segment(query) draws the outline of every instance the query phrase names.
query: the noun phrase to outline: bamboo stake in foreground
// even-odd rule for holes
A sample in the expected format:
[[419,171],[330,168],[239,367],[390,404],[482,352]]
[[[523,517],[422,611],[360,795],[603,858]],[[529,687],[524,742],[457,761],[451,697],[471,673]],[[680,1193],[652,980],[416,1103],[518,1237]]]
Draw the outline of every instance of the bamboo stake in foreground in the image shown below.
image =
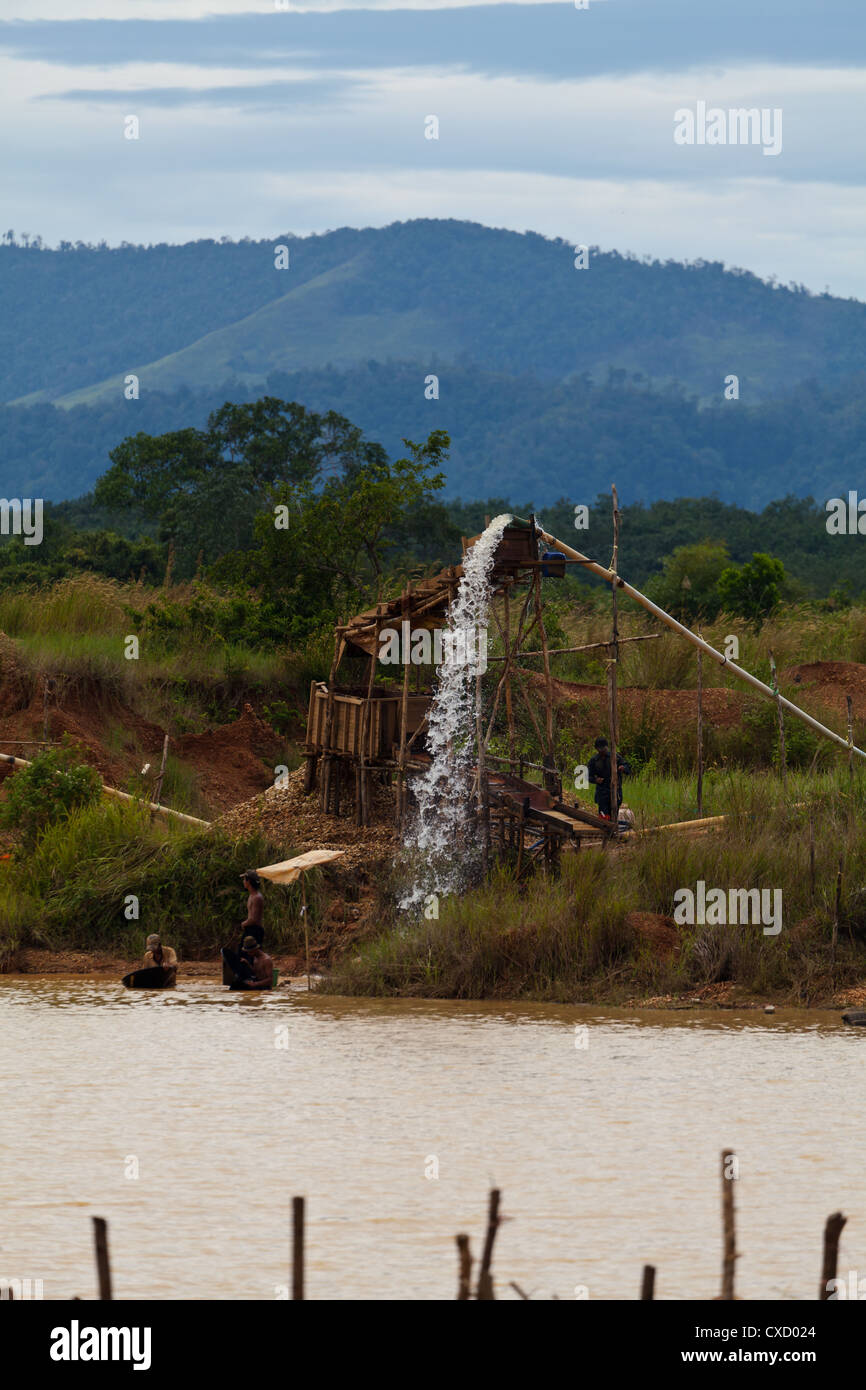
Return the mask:
[[734,1299],[734,1269],[737,1256],[735,1234],[734,1185],[737,1161],[733,1150],[723,1150],[721,1160],[722,1195],[723,1215],[723,1267],[721,1300],[730,1301]]
[[488,1223],[478,1280],[476,1299],[480,1301],[492,1301],[495,1297],[491,1270],[493,1247],[500,1220],[499,1215],[500,1190],[495,1188],[490,1191],[489,1202]]
[[93,1217],[95,1252],[96,1259],[100,1300],[111,1301],[113,1297],[107,1235],[107,1224],[104,1218],[98,1217]]
[[292,1277],[292,1301],[304,1301],[304,1228],[305,1200],[303,1196],[296,1196],[292,1198],[293,1216]]
[[463,1233],[456,1236],[456,1241],[458,1249],[459,1274],[457,1301],[468,1301],[471,1296],[471,1279],[472,1261],[469,1238],[467,1234]]
[[830,1284],[836,1277],[839,1242],[842,1230],[847,1219],[841,1212],[837,1212],[828,1217],[825,1225],[821,1282],[819,1289],[819,1301],[828,1301],[831,1297]]
[[643,1268],[641,1291],[641,1301],[654,1300],[655,1275],[656,1271],[654,1266],[646,1264]]

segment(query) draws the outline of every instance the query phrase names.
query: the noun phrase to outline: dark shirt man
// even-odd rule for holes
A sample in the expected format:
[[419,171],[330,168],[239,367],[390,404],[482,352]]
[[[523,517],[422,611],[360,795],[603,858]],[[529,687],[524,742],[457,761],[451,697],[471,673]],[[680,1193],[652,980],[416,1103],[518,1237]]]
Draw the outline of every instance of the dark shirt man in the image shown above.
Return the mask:
[[[595,741],[596,753],[588,763],[588,775],[590,784],[594,786],[596,802],[600,815],[607,819],[611,819],[611,766],[610,751],[607,741],[604,737],[600,737]],[[617,812],[623,800],[622,785],[622,775],[628,775],[630,769],[621,755],[617,752],[618,791]]]

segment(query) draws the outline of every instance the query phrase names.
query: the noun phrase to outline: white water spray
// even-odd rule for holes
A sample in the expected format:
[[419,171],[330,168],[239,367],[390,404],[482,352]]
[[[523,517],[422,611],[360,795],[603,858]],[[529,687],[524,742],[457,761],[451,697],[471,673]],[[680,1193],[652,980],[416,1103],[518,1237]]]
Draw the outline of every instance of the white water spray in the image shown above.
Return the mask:
[[[476,676],[485,669],[481,653],[486,651],[486,633],[489,616],[490,576],[498,543],[512,516],[504,513],[493,519],[466,555],[456,598],[449,611],[443,646],[444,656],[427,719],[427,745],[433,758],[429,770],[412,784],[418,808],[403,843],[420,858],[414,886],[399,905],[406,910],[417,906],[432,894],[439,896],[459,891],[480,856],[480,843],[465,833],[470,811],[475,728]],[[485,644],[478,639],[483,632]]]

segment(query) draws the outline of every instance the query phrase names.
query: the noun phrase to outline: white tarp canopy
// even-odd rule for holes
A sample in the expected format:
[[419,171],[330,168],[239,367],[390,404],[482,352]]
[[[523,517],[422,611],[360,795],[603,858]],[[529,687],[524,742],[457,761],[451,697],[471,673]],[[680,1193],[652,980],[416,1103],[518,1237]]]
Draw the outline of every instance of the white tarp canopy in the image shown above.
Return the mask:
[[288,860],[257,869],[259,876],[276,883],[287,885],[294,883],[305,870],[329,863],[345,854],[343,850],[318,849],[312,850]]

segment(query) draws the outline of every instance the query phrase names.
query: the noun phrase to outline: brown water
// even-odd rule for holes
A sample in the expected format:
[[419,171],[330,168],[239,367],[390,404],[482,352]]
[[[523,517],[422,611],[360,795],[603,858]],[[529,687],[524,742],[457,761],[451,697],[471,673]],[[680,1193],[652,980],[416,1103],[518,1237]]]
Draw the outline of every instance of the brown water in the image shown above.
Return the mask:
[[746,1298],[815,1298],[824,1218],[840,1207],[850,1219],[842,1238],[840,1270],[866,1270],[866,1194],[861,1147],[866,1031],[844,1027],[836,1014],[603,1011],[589,1007],[325,999],[294,992],[258,997],[230,994],[200,981],[148,996],[97,979],[0,978],[3,1116],[0,1120],[0,1278],[43,1278],[45,1298],[95,1297],[90,1215],[108,1217],[116,1298],[275,1298],[288,1282],[291,1196],[308,1198],[308,1296],[345,1299],[452,1298],[455,1290],[455,1232],[467,1230],[479,1255],[489,1186],[501,1186],[506,1221],[498,1236],[494,1270],[502,1297],[511,1279],[538,1297],[574,1298],[580,1284],[596,1299],[635,1298],[644,1262],[656,1264],[658,1297],[707,1298],[717,1294],[720,1264],[719,1153],[726,1146],[739,1153],[737,1290]]

